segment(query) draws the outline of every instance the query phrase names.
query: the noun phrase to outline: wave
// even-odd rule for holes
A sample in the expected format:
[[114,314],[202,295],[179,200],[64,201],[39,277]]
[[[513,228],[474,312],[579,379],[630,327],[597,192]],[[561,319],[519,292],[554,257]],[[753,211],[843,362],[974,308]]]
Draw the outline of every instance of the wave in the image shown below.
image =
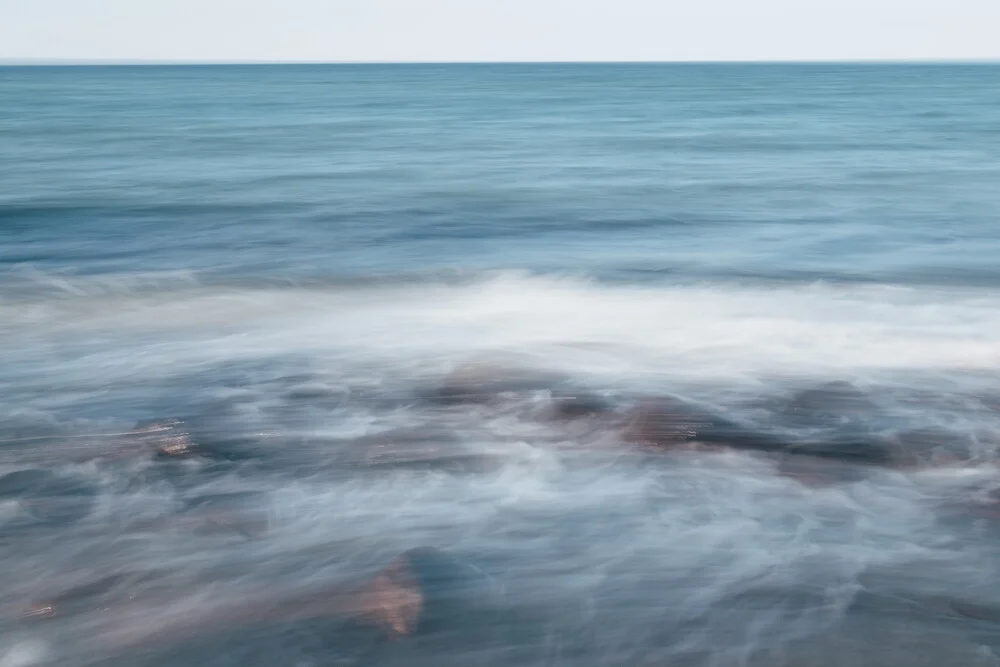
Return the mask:
[[7,281],[0,305],[0,332],[6,335],[44,331],[53,335],[102,330],[112,337],[144,332],[209,332],[220,325],[240,329],[242,340],[275,349],[375,349],[467,353],[472,350],[498,348],[548,350],[563,346],[615,346],[642,359],[633,370],[657,368],[694,373],[778,372],[782,369],[992,369],[1000,358],[1000,345],[990,333],[1000,322],[1000,299],[990,291],[973,288],[815,282],[798,283],[696,280],[634,282],[608,281],[568,274],[536,274],[518,271],[444,271],[315,280],[267,279],[248,282],[184,271],[70,277],[36,272],[22,272],[16,281]]

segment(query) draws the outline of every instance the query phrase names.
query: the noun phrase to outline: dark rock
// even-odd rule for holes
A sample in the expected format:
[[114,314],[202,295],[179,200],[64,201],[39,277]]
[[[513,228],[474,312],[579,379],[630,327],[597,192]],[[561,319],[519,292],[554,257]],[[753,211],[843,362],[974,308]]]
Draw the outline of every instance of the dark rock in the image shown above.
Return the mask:
[[429,444],[456,446],[460,445],[460,440],[455,432],[443,428],[423,426],[406,427],[382,431],[351,439],[349,442],[353,445],[365,449],[375,449],[385,447],[419,447]]
[[189,502],[185,515],[202,520],[207,529],[213,531],[219,530],[235,532],[250,540],[262,537],[270,528],[270,503],[265,495],[257,493],[231,493],[212,496],[203,496]]
[[577,393],[566,393],[553,396],[550,411],[552,418],[560,420],[570,420],[595,416],[609,413],[612,408],[611,404],[601,397],[583,392]]
[[328,399],[339,399],[343,398],[344,394],[343,390],[337,389],[321,384],[304,384],[292,388],[285,392],[284,397],[293,400],[302,400],[306,401]]
[[249,539],[258,539],[268,531],[270,522],[268,500],[264,494],[249,492],[201,496],[187,502],[186,507],[181,514],[182,519],[197,523],[196,530],[200,532],[232,532]]
[[814,487],[822,487],[857,482],[864,478],[869,469],[858,464],[825,458],[801,455],[797,456],[782,456],[778,464],[777,471],[782,476],[794,479],[805,486]]
[[908,607],[917,603],[906,605],[895,605],[888,611],[853,610],[838,622],[788,642],[777,655],[774,651],[762,652],[753,659],[741,660],[739,664],[749,667],[897,667],[903,665],[910,667],[996,667],[1000,662],[986,641],[974,641],[970,630],[961,631],[942,622],[945,611],[942,607],[917,610]]
[[248,513],[221,510],[203,511],[183,517],[193,523],[193,531],[197,534],[207,534],[216,535],[222,533],[231,533],[242,537],[248,540],[256,540],[265,536],[269,528],[268,517],[261,513]]
[[109,576],[65,589],[31,603],[22,613],[23,619],[39,620],[89,611],[97,608],[112,597],[118,600],[129,599],[137,586],[158,576],[158,572],[145,572],[143,573],[122,573]]
[[[242,629],[271,628],[277,623],[300,623],[323,619],[341,622],[342,630],[376,641],[397,640],[418,634],[444,631],[460,627],[467,620],[488,607],[496,599],[489,578],[476,568],[464,563],[437,549],[424,547],[409,550],[399,555],[362,587],[337,585],[290,595],[280,600],[260,598],[222,607],[198,609],[182,617],[165,617],[153,627],[144,624],[130,628],[115,640],[117,648],[138,647],[147,648],[155,643],[171,644],[203,636]],[[116,620],[115,626],[127,625],[129,618],[123,617]],[[39,614],[47,613],[43,607]]]
[[671,448],[687,446],[705,446],[724,447],[743,450],[806,456],[819,459],[833,459],[849,462],[875,464],[887,464],[895,461],[895,450],[890,444],[877,438],[829,437],[815,442],[795,443],[789,440],[722,417],[688,401],[670,396],[662,396],[642,400],[632,412],[627,422],[624,437],[627,442],[662,448]]
[[996,624],[1000,624],[1000,606],[959,600],[953,600],[948,603],[948,609],[952,612],[963,617],[977,620],[990,622]]
[[781,451],[787,446],[777,438],[719,416],[692,403],[673,396],[660,396],[642,400],[633,410],[627,422],[624,437],[627,442],[669,448],[692,444],[714,445],[761,451]]
[[201,455],[201,452],[190,436],[184,423],[176,419],[168,419],[159,421],[139,423],[129,435],[156,454],[158,458],[177,459],[186,458]]
[[785,450],[789,454],[801,455],[818,458],[822,458],[866,464],[883,465],[895,463],[898,459],[893,448],[887,443],[874,438],[870,439],[843,439],[831,438],[823,441],[811,443],[788,445]]
[[350,441],[354,454],[349,460],[352,464],[371,469],[397,469],[436,470],[461,473],[492,472],[503,466],[507,459],[502,453],[477,450],[462,442],[455,433],[443,429],[423,427],[395,429],[358,438]]
[[968,434],[957,433],[941,427],[929,427],[902,431],[892,435],[887,440],[898,449],[901,459],[906,463],[913,465],[921,464],[940,465],[960,463],[970,460],[973,456],[974,439]]
[[631,412],[624,435],[625,440],[632,443],[668,447],[687,444],[696,440],[699,434],[712,426],[712,418],[684,402],[670,397],[644,398]]
[[188,500],[180,511],[153,518],[138,521],[126,527],[126,532],[158,532],[164,530],[180,530],[202,535],[236,534],[248,540],[258,539],[266,534],[270,527],[270,506],[264,494],[252,492],[231,493],[201,496]]
[[467,403],[487,403],[506,393],[520,393],[554,388],[566,381],[565,375],[534,369],[520,368],[488,363],[470,363],[458,367],[444,378],[439,385],[428,394],[428,398],[434,402],[445,405],[453,405]]
[[216,509],[220,508],[241,510],[252,509],[259,509],[267,505],[267,497],[265,493],[253,491],[222,493],[201,495],[188,499],[185,503],[185,507],[190,510],[195,510],[211,508]]
[[798,392],[789,401],[784,411],[785,416],[794,422],[803,425],[828,427],[859,419],[874,410],[874,404],[869,396],[847,381],[832,381],[816,387]]
[[383,452],[369,458],[365,464],[371,469],[414,470],[436,471],[459,474],[466,473],[485,473],[494,472],[502,468],[509,459],[501,454],[485,452],[427,450],[419,452]]

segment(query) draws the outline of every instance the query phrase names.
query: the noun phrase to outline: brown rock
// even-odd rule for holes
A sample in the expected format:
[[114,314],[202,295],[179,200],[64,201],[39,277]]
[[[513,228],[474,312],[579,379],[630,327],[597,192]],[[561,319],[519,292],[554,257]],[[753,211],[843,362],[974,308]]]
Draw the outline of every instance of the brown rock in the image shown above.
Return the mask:
[[435,402],[447,405],[470,403],[487,403],[494,400],[501,394],[543,390],[555,387],[565,381],[565,377],[559,374],[500,362],[485,361],[464,364],[459,366],[445,377],[429,396]]
[[422,588],[405,555],[396,558],[392,563],[374,577],[374,581],[359,594],[359,603],[364,609],[360,616],[367,622],[381,630],[389,639],[395,639],[413,634],[417,629],[425,601]]
[[898,459],[896,449],[879,437],[831,437],[825,440],[809,443],[797,443],[793,445],[788,445],[785,450],[788,454],[862,464],[879,465],[890,465],[896,463]]
[[39,620],[75,614],[89,611],[133,597],[141,586],[163,574],[162,571],[120,573],[67,588],[32,602],[20,613],[23,619]]
[[968,434],[957,433],[940,427],[930,427],[903,431],[895,434],[888,439],[897,450],[901,461],[910,466],[934,466],[951,465],[965,462],[971,459],[974,441]]
[[158,457],[167,458],[187,458],[201,454],[182,421],[175,419],[167,419],[165,420],[139,424],[129,435],[143,445],[151,449]]
[[660,447],[673,447],[687,444],[696,440],[700,432],[711,425],[710,419],[692,409],[685,403],[671,397],[644,398],[633,410],[626,425],[624,439],[629,442]]
[[807,456],[783,456],[776,467],[779,475],[796,480],[804,486],[813,487],[825,487],[839,484],[856,482],[864,478],[868,471],[864,466],[826,458]]
[[[291,622],[315,619],[336,619],[355,629],[362,629],[380,639],[397,640],[424,632],[455,627],[493,597],[486,575],[439,550],[427,547],[412,549],[400,554],[363,586],[335,585],[290,595],[282,599],[264,598],[242,600],[237,604],[201,608],[194,614],[189,610],[180,617],[165,613],[153,621],[132,622],[134,615],[118,608],[113,620],[115,627],[107,642],[117,648],[141,646],[147,647],[154,643],[173,643],[198,636],[254,626],[267,626],[277,622]],[[50,603],[41,603],[32,608],[36,618],[52,615]]]
[[349,460],[350,464],[378,470],[429,470],[465,473],[492,472],[502,467],[509,458],[501,451],[489,451],[466,444],[453,432],[437,428],[418,427],[395,429],[350,440]]
[[375,628],[387,639],[393,640],[459,623],[468,613],[479,608],[492,597],[491,588],[486,577],[479,570],[457,560],[439,549],[424,547],[409,550],[398,556],[376,575],[370,584],[363,588],[357,599],[359,610],[356,620]]
[[719,416],[692,403],[673,396],[660,396],[642,400],[632,411],[625,428],[624,439],[628,442],[664,448],[696,445],[711,445],[763,451],[781,451],[785,446],[779,440],[767,434],[759,432]]
[[624,436],[626,442],[662,448],[693,447],[725,447],[735,449],[771,453],[776,453],[860,463],[885,464],[893,461],[893,449],[877,438],[830,438],[814,442],[794,442],[723,417],[686,400],[670,396],[643,399],[633,410],[626,425]]

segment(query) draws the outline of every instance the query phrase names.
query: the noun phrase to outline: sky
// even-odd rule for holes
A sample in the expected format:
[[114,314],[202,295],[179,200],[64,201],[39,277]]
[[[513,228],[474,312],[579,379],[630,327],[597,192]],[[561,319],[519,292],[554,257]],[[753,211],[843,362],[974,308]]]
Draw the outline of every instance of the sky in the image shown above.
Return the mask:
[[625,0],[0,0],[0,59],[112,61],[291,61],[295,62],[388,61],[601,61],[1000,59],[1000,0]]

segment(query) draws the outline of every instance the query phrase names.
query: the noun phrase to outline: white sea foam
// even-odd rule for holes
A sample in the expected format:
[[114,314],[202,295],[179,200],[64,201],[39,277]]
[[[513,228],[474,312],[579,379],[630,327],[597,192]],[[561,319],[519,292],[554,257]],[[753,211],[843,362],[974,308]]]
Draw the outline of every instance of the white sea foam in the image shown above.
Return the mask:
[[718,378],[787,373],[863,374],[899,370],[993,370],[1000,362],[1000,340],[994,334],[1000,324],[1000,298],[983,290],[822,284],[779,286],[706,284],[638,287],[512,273],[492,276],[471,284],[366,288],[198,288],[66,298],[0,304],[2,335],[29,352],[57,339],[88,337],[87,356],[61,358],[62,364],[86,366],[90,362],[114,373],[116,365],[139,371],[232,358],[246,358],[303,351],[333,360],[344,356],[430,363],[483,351],[502,350],[537,356],[543,363],[600,375],[666,373],[686,377]]

